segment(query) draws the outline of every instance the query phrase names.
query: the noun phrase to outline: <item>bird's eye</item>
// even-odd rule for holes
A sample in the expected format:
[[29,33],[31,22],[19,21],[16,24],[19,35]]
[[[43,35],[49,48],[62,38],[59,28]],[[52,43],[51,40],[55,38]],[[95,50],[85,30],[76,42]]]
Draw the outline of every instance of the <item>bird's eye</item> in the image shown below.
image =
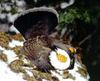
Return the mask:
[[65,63],[67,61],[67,57],[59,53],[57,53],[57,57],[58,61],[63,62],[61,63]]

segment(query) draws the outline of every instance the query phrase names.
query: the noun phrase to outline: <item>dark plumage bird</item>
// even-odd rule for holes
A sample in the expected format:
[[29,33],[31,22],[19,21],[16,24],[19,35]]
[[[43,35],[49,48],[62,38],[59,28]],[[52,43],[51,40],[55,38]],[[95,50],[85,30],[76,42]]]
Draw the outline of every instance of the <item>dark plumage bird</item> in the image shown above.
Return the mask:
[[[51,12],[52,10],[48,8],[44,8],[43,7],[43,11],[39,9],[35,10],[35,13],[34,10],[30,11],[28,11],[30,12],[25,14],[21,16],[20,16],[15,20],[14,24],[22,34],[25,37],[26,41],[24,43],[23,49],[26,55],[27,60],[28,59],[41,70],[45,71],[54,70],[52,69],[57,69],[62,70],[72,68],[74,64],[74,57],[70,50],[68,49],[72,46],[68,45],[66,45],[65,40],[64,42],[56,32],[55,34],[55,27],[57,26],[58,22],[58,21],[57,17],[55,13]],[[60,67],[57,65],[61,65]],[[44,10],[46,9],[46,11]],[[22,30],[23,28],[23,32]],[[40,11],[37,11],[38,10]]]
[[[30,38],[25,41],[23,48],[26,55],[26,58],[30,60],[33,64],[37,66],[38,69],[39,67],[39,69],[44,71],[47,72],[50,70],[58,69],[60,70],[69,69],[73,68],[74,64],[74,57],[70,50],[69,51],[70,46],[68,46],[60,41],[61,40],[55,39],[57,38],[48,37],[45,35],[40,35],[42,36],[38,36],[34,38]],[[56,65],[54,64],[58,64],[58,65],[63,64],[63,63],[65,63],[66,66],[63,67],[63,65],[62,66],[61,68],[60,68]],[[53,58],[53,53],[54,55],[55,58]]]
[[24,44],[24,48],[23,46],[25,53],[26,51],[26,55],[28,59],[32,61],[32,63],[38,67],[39,68],[46,71],[49,69],[53,69],[53,68],[50,64],[49,60],[48,56],[49,58],[49,54],[51,50],[49,47],[49,39],[47,37],[43,36],[38,36],[34,38],[31,38],[27,40],[26,41]]

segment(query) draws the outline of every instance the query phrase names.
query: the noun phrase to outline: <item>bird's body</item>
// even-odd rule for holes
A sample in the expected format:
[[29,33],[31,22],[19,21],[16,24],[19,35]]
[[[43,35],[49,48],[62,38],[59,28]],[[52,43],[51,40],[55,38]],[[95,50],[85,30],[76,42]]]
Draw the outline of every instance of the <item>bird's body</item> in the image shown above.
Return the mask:
[[[14,25],[21,33],[24,36],[25,40],[23,48],[24,51],[27,59],[29,59],[35,66],[36,64],[36,67],[45,71],[53,69],[58,69],[63,70],[63,69],[56,66],[55,63],[56,63],[56,61],[59,66],[61,62],[63,66],[64,65],[66,65],[62,68],[66,69],[70,68],[71,64],[73,63],[70,63],[75,61],[71,60],[75,58],[70,54],[70,53],[69,49],[67,48],[71,45],[67,46],[68,43],[64,41],[63,40],[58,33],[55,34],[56,31],[57,33],[56,27],[58,24],[58,12],[57,14],[56,10],[50,8],[42,7],[41,8],[37,8],[28,10],[21,15],[15,20]],[[53,57],[55,54],[55,58]],[[54,62],[54,63],[51,62],[55,61]],[[62,54],[63,53],[65,54]],[[55,68],[56,67],[58,68]]]
[[[63,57],[67,55],[67,57],[65,58],[69,59],[68,62],[69,60],[67,67],[64,67],[67,69],[71,67],[73,65],[69,65],[71,64],[70,62],[75,58],[73,57],[72,57],[68,49],[68,46],[65,44],[60,40],[56,38],[44,35],[40,35],[42,36],[37,36],[33,38],[30,38],[26,40],[23,47],[25,52],[26,52],[26,58],[28,59],[35,65],[40,69],[44,71],[47,71],[56,69],[55,66],[52,65],[52,59],[53,61],[55,60],[56,62],[56,58],[57,58],[59,62],[60,60],[59,61],[60,58],[62,63]],[[59,49],[58,48],[61,50],[63,50],[67,53],[64,55],[60,53],[59,57],[60,56],[62,56],[58,58],[58,57],[55,57],[54,59],[52,53],[55,52],[56,56],[57,56],[57,51],[59,51],[55,49]],[[67,60],[66,63],[67,65]],[[74,61],[73,62],[74,64]]]
[[26,55],[28,59],[32,61],[33,64],[42,69],[46,70],[47,69],[51,69],[49,68],[53,69],[52,68],[49,63],[48,57],[51,50],[49,47],[49,43],[47,37],[43,36],[38,36],[35,38],[31,38],[27,40],[24,44],[24,48],[23,46],[25,53],[26,51]]

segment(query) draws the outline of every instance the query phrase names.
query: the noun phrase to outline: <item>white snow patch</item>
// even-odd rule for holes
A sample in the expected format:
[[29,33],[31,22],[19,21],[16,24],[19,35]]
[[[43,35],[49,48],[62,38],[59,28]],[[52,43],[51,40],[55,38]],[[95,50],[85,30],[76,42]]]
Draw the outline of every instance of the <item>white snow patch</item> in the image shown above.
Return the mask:
[[1,14],[0,12],[0,19],[5,19],[7,16],[7,14]]
[[18,59],[17,55],[13,52],[15,51],[9,50],[4,50],[3,53],[7,55],[8,61],[8,63],[10,63],[15,60]]
[[[57,77],[59,80],[60,81],[74,81],[72,79],[68,79],[67,77],[67,79],[63,79],[63,77],[54,71],[51,71],[52,75]],[[79,81],[81,81],[80,79]]]
[[70,74],[73,74],[71,75],[75,77],[75,80],[69,78],[65,79],[64,80],[62,76],[63,72],[61,71],[56,71],[58,72],[52,71],[51,70],[52,75],[57,77],[60,81],[89,81],[90,77],[88,73],[86,78],[82,76],[81,75],[81,74],[77,72],[79,66],[80,67],[82,66],[78,63],[75,63],[74,68],[72,70],[68,70]]
[[24,70],[26,71],[28,75],[33,76],[33,73],[29,70]]
[[0,69],[1,67],[0,72],[0,81],[27,81],[23,79],[21,74],[18,74],[11,71],[7,64],[1,61],[0,62]]
[[0,51],[2,51],[6,49],[0,46]]
[[38,0],[34,0],[34,1],[36,4]]
[[10,11],[11,10],[11,6],[7,4],[2,4],[3,8],[7,11]]
[[24,59],[23,58],[23,62],[27,64],[29,63],[28,60]]
[[23,46],[23,41],[21,42],[22,41],[12,40],[13,41],[9,42],[9,47],[13,48],[14,47],[19,46]]
[[69,2],[63,2],[60,4],[61,8],[62,9],[67,8],[67,7],[72,5],[73,3],[74,5],[75,0],[69,0]]
[[48,81],[50,80],[42,79],[42,81]]
[[9,31],[17,33],[21,33],[12,25],[9,29]]
[[25,7],[26,4],[24,0],[19,0],[21,1],[16,0],[16,5],[19,7]]
[[14,22],[14,20],[18,17],[18,13],[17,13],[13,15],[11,13],[7,14],[9,23],[10,22]]

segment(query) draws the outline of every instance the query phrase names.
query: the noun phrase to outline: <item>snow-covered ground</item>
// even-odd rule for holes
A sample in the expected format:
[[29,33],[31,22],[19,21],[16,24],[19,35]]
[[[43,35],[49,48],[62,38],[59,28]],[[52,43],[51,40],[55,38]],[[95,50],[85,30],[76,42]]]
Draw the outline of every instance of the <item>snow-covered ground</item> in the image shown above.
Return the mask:
[[27,81],[23,79],[22,74],[18,74],[12,71],[11,70],[5,62],[1,61],[0,62],[0,81]]
[[[11,70],[11,67],[10,69],[9,64],[15,60],[18,60],[19,59],[17,55],[13,50],[7,49],[3,47],[0,46],[0,55],[3,54],[5,54],[6,55],[8,60],[7,61],[7,62],[2,61],[4,60],[0,60],[0,80],[3,81],[29,81],[24,79],[23,80],[23,75],[24,77],[23,73],[19,72],[20,73],[17,73]],[[79,68],[83,69],[82,72],[84,72],[84,67],[81,66],[81,63],[80,63],[77,61],[76,60],[74,68],[72,70],[68,70],[69,74],[69,76],[66,76],[65,78],[65,76],[67,73],[64,75],[64,72],[62,71],[57,70],[53,71],[51,69],[51,76],[57,77],[59,81],[89,81],[89,77],[88,73],[86,73],[82,75],[81,72],[78,71]],[[17,46],[23,46],[23,41],[13,40],[9,42],[8,46],[11,48],[13,48]],[[31,70],[29,69],[31,68],[25,68],[26,73],[30,76],[34,76]],[[44,79],[44,77],[42,81],[49,81],[51,80]],[[28,61],[23,61],[26,62]]]
[[[1,53],[2,52],[1,54],[0,52],[0,55],[3,53],[4,54],[6,54],[7,58],[7,62],[5,62],[1,60],[0,61],[0,81],[27,81],[25,80],[24,80],[21,73],[16,73],[11,70],[8,65],[13,61],[17,59],[18,59],[17,55],[15,54],[13,50],[8,50],[0,46],[0,51]],[[19,44],[22,45],[22,42],[17,41],[13,41],[9,43],[9,46],[12,47],[18,46]],[[18,45],[17,46],[17,44],[18,44]]]

